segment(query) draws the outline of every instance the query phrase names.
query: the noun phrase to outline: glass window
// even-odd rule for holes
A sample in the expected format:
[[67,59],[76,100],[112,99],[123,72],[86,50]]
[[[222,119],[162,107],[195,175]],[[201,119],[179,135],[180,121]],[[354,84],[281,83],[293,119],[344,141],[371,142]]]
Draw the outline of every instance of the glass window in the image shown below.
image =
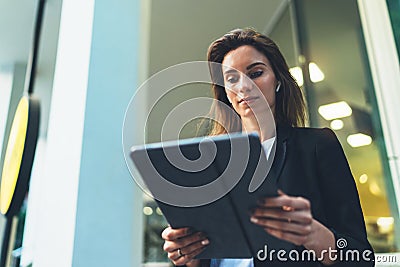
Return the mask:
[[398,241],[395,237],[394,226],[399,223],[394,215],[398,204],[394,201],[391,176],[388,170],[388,165],[376,101],[358,10],[357,1],[341,0],[336,1],[322,0],[306,0],[296,2],[296,13],[299,36],[299,43],[300,51],[304,59],[302,66],[304,77],[304,87],[309,108],[310,125],[316,127],[329,127],[333,129],[341,142],[353,173],[359,193],[362,208],[364,213],[369,239],[376,252],[392,252],[398,250]]
[[397,48],[398,55],[400,55],[400,0],[387,0],[387,4],[391,22],[392,24],[393,32]]
[[166,228],[168,224],[162,214],[155,201],[146,195],[145,194],[144,199],[145,199],[143,208],[144,218],[144,227],[145,225],[144,234],[144,262],[168,262],[167,253],[163,249],[163,245],[164,241],[161,239],[161,235],[162,231]]

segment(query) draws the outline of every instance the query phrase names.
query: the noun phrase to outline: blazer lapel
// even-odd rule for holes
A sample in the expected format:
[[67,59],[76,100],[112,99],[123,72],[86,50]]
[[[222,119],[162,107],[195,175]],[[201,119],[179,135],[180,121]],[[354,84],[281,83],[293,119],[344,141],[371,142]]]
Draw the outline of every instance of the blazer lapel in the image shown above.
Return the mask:
[[287,140],[289,137],[292,130],[292,127],[288,126],[278,126],[277,129],[277,134],[275,155],[272,166],[267,179],[269,179],[276,185],[278,182],[285,162],[287,151]]
[[[277,127],[277,136],[276,141],[273,145],[271,152],[275,156],[269,158],[266,163],[259,159],[257,164],[266,164],[266,166],[259,168],[255,167],[254,175],[249,184],[248,191],[251,193],[255,191],[263,184],[268,184],[273,188],[277,187],[278,180],[283,168],[286,157],[287,145],[287,139],[289,135],[291,127]],[[263,167],[269,168],[271,166],[268,173],[265,173],[269,170]],[[261,148],[261,153],[265,155],[263,152],[263,148]],[[263,156],[259,155],[257,156]]]

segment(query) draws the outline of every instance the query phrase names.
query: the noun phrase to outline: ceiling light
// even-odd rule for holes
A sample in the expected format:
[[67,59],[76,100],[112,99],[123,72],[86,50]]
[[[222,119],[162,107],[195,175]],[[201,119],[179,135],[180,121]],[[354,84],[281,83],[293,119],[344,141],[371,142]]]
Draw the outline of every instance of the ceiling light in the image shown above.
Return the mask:
[[290,68],[289,71],[291,74],[295,79],[298,85],[301,86],[305,83],[304,82],[302,70],[300,67],[292,67],[294,68]]
[[158,206],[156,209],[156,212],[158,215],[162,215],[162,212],[160,208]]
[[150,207],[147,206],[143,208],[143,213],[148,216],[153,214],[153,209]]
[[355,148],[355,147],[359,147],[369,145],[372,143],[372,138],[368,135],[367,135],[360,133],[356,133],[358,134],[353,134],[348,136],[347,139],[347,143],[348,141],[349,145]]
[[392,217],[379,217],[377,220],[377,225],[380,226],[388,226],[393,224],[394,222],[394,218]]
[[392,231],[393,230],[394,218],[392,217],[379,217],[377,220],[377,224],[381,233],[388,233]]
[[338,119],[334,119],[336,120],[331,121],[330,125],[331,129],[335,130],[339,130],[343,128],[344,124],[342,120]]
[[352,110],[350,106],[344,101],[340,101],[340,102],[333,103],[325,105],[320,106],[318,109],[319,114],[326,120],[331,120],[350,116],[352,114]]
[[381,196],[381,190],[378,185],[374,182],[369,185],[369,190],[373,195],[377,196]]
[[313,83],[316,83],[321,81],[324,80],[325,77],[323,72],[321,70],[316,63],[312,62],[309,63],[309,68],[310,78]]
[[359,178],[359,180],[361,184],[365,184],[368,180],[368,176],[366,174],[362,174]]

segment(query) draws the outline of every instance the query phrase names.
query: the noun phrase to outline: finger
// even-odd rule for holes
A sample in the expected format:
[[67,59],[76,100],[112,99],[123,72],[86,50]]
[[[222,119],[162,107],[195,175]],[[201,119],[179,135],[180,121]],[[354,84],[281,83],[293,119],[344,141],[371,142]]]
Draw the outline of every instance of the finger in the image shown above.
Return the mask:
[[290,211],[295,210],[306,210],[311,208],[310,201],[302,197],[293,197],[285,195],[280,195],[282,196],[274,197],[270,198],[270,197],[262,199],[258,202],[259,206],[269,208],[278,208],[289,207]]
[[170,227],[165,228],[162,233],[161,235],[164,240],[175,240],[179,238],[181,238],[188,235],[192,233],[192,230],[188,227],[184,228],[174,229],[169,226]]
[[311,224],[306,225],[297,223],[290,221],[286,221],[271,219],[262,218],[258,218],[255,220],[251,220],[256,224],[261,226],[264,228],[270,228],[287,232],[289,232],[300,235],[309,235],[311,232]]
[[194,243],[199,242],[206,240],[206,238],[204,234],[200,232],[199,232],[174,240],[165,240],[163,249],[168,252],[171,252],[176,250],[190,245]]
[[289,232],[287,232],[270,228],[265,228],[265,232],[266,231],[270,234],[278,238],[292,243],[298,246],[302,245],[306,243],[308,239],[308,236],[304,235],[300,235]]
[[277,191],[279,195],[287,195],[280,189],[277,190]]
[[291,207],[294,209],[310,209],[310,201],[302,197],[293,197],[285,195],[280,195],[282,196],[274,197],[270,197],[262,199],[258,202],[259,205],[264,207],[273,208],[280,208],[285,206],[287,207]]
[[[199,241],[191,244],[187,246],[180,248],[181,254],[186,255],[190,255],[194,252],[201,248],[205,247],[209,244],[209,240],[208,239],[204,239],[204,240]],[[179,252],[178,253],[179,255]]]
[[192,259],[203,251],[206,247],[204,247],[204,246],[194,251],[189,254],[185,255],[186,256],[191,259]]
[[203,247],[197,250],[192,252],[192,253],[185,255],[182,256],[175,260],[173,260],[173,263],[178,266],[180,265],[184,265],[193,260],[195,256],[201,253],[205,248],[206,247]]
[[168,252],[168,257],[172,262],[173,260],[173,262],[177,260],[181,257],[178,252],[179,251],[175,251],[171,252]]
[[[286,205],[282,206],[282,209],[286,211],[293,211],[294,209],[294,208],[290,206],[284,206]],[[282,191],[283,190],[278,189],[278,191],[277,189],[278,195],[283,196],[289,196]]]
[[293,223],[296,223],[304,225],[308,225],[312,223],[312,216],[310,212],[310,211],[303,210],[297,211],[288,212],[281,210],[276,209],[256,208],[258,209],[254,209],[254,211],[252,214],[252,218],[254,217],[253,221],[257,220],[258,219],[273,219],[283,221],[289,221]]

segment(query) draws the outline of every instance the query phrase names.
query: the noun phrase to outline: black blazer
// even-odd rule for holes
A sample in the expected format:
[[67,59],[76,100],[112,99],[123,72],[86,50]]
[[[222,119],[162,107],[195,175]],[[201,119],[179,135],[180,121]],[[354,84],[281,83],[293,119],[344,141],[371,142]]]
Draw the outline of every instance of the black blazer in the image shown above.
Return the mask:
[[[367,239],[364,220],[355,183],[343,150],[335,134],[330,129],[296,128],[286,126],[277,128],[276,152],[272,167],[267,179],[271,182],[277,183],[278,187],[287,194],[293,196],[302,196],[310,201],[313,218],[319,221],[333,232],[336,240],[341,240],[341,248],[338,253],[338,257],[344,260],[348,259],[350,261],[338,261],[333,266],[351,266],[355,267],[368,266],[374,266],[374,256],[372,248]],[[268,266],[324,266],[319,262],[304,262],[278,261],[270,262],[257,260],[256,255],[254,259],[255,267]],[[293,248],[301,253],[305,247],[293,245]],[[209,260],[203,260],[201,266],[209,266]],[[363,254],[366,259],[372,261],[364,261]],[[357,252],[360,257],[357,261]]]

